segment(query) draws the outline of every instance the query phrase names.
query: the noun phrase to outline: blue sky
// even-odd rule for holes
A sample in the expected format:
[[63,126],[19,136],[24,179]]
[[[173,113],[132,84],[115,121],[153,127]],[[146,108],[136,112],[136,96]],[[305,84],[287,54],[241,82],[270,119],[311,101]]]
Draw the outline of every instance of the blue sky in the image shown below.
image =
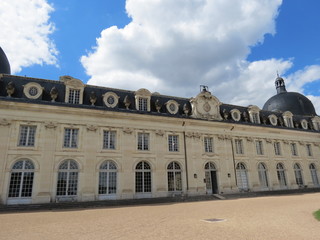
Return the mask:
[[[57,0],[3,0],[0,4],[0,9],[10,9],[6,12],[0,10],[0,28],[5,30],[0,39],[0,45],[8,55],[14,74],[38,78],[57,80],[63,75],[70,75],[89,84],[136,90],[142,87],[165,94],[186,97],[195,96],[199,90],[199,85],[208,85],[211,92],[223,102],[244,105],[254,104],[262,108],[264,102],[275,93],[274,82],[277,70],[285,79],[288,91],[296,91],[306,94],[314,103],[320,113],[320,46],[320,13],[320,0],[249,0],[233,1],[178,0],[174,1],[130,0],[116,0],[67,1]],[[29,14],[25,16],[19,21],[18,15]],[[22,12],[24,8],[29,8],[29,13]],[[29,34],[35,35],[31,40]],[[9,29],[17,29],[15,33]]]

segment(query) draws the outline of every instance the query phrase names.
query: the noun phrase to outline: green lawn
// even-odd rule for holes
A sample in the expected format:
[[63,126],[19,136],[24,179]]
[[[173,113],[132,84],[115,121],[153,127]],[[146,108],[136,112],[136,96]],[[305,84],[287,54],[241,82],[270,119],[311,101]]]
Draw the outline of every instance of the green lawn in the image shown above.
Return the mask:
[[316,210],[313,214],[315,218],[319,221],[320,221],[320,210],[317,211]]

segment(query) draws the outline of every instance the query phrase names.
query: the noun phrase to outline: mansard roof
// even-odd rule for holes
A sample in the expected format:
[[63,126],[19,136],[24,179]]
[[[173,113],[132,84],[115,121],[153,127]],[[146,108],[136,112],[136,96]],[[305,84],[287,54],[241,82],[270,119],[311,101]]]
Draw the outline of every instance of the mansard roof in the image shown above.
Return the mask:
[[[253,106],[246,107],[222,103],[209,92],[203,92],[198,94],[196,98],[185,98],[162,95],[158,93],[151,93],[147,90],[150,97],[150,111],[139,111],[137,106],[136,95],[140,91],[133,91],[104,87],[82,84],[81,81],[68,76],[60,78],[60,81],[33,78],[3,74],[0,74],[0,101],[6,101],[32,103],[50,105],[89,109],[104,111],[125,112],[130,113],[179,118],[186,118],[210,121],[220,121],[235,124],[241,124],[252,125],[275,128],[285,128],[283,113],[261,110],[257,107]],[[66,85],[69,82],[73,86],[77,86],[83,89],[82,104],[71,104],[66,101]],[[293,115],[293,119],[294,129],[314,131],[312,120],[313,116]],[[35,86],[41,86],[42,90],[41,98],[33,99],[26,95],[24,89],[26,85],[31,83],[35,84]],[[113,107],[106,106],[104,99],[105,93],[111,93],[118,97],[118,103]],[[255,123],[250,120],[250,113],[257,110],[259,114],[260,123]],[[169,111],[167,104],[173,102],[179,111]],[[271,115],[277,117],[277,124],[271,124],[270,119]],[[52,92],[53,87],[58,94],[53,101]],[[203,104],[194,112],[195,102]],[[303,127],[301,121],[308,121],[308,128]],[[231,114],[236,111],[240,115],[236,117]],[[96,99],[92,102],[92,96]],[[130,102],[129,106],[125,105]]]

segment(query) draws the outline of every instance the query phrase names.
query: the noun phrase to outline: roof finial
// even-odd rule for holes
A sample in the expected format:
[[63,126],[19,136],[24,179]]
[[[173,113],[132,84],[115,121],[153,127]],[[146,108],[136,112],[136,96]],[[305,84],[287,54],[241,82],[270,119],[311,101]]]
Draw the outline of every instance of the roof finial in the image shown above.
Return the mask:
[[275,81],[275,85],[276,87],[277,93],[287,92],[285,86],[284,80],[281,76],[280,78],[279,74],[277,70],[277,77]]

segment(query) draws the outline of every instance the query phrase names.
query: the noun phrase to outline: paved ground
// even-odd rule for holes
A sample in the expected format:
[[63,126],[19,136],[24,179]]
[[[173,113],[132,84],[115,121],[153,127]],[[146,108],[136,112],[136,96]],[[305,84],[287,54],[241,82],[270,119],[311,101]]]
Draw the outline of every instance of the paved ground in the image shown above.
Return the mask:
[[[137,206],[128,206],[88,209],[58,210],[15,213],[0,213],[0,239],[9,240],[30,239],[34,240],[43,239],[135,239],[190,239],[194,240],[203,239],[236,239],[257,240],[261,239],[284,240],[320,239],[320,224],[311,214],[320,208],[320,192],[307,194],[250,198],[244,198],[229,200],[208,201]],[[203,219],[223,219],[226,221],[216,222],[207,222]]]

